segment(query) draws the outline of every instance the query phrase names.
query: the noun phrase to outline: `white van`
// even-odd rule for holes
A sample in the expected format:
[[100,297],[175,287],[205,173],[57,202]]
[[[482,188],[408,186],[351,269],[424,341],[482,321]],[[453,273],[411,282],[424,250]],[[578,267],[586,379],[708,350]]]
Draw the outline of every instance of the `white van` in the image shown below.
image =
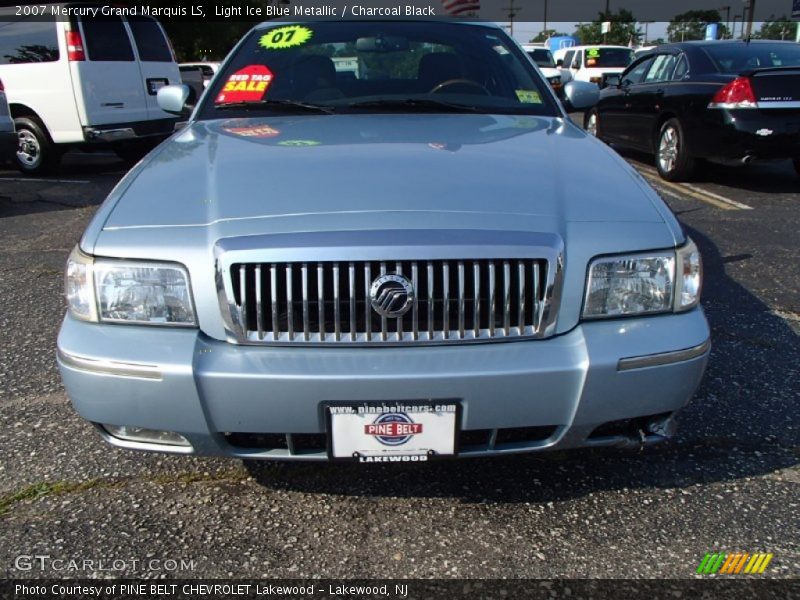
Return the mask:
[[621,73],[632,61],[634,57],[634,50],[626,46],[604,45],[593,45],[591,46],[576,46],[560,49],[554,55],[557,64],[561,69],[562,81],[563,85],[570,81],[580,81],[596,83],[602,87],[604,75]]
[[[24,172],[32,174],[45,172],[57,166],[64,151],[72,147],[109,148],[126,160],[135,160],[175,130],[176,118],[157,107],[156,94],[160,86],[180,83],[180,75],[173,51],[160,24],[149,17],[115,17],[90,14],[85,4],[63,5],[39,5],[38,9],[46,11],[47,20],[40,15],[17,15],[21,8],[0,8],[0,78],[4,82],[9,105],[19,138],[17,165]],[[75,16],[53,18],[53,14],[61,14],[65,6],[81,14]]]

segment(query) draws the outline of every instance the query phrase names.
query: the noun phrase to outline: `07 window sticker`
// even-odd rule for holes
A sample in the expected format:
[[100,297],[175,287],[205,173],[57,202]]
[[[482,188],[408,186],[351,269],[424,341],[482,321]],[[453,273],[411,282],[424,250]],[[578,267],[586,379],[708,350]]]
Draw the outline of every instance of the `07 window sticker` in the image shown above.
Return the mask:
[[264,48],[271,50],[285,49],[300,46],[308,42],[313,37],[313,31],[308,27],[297,25],[291,25],[270,30],[259,39],[259,45]]

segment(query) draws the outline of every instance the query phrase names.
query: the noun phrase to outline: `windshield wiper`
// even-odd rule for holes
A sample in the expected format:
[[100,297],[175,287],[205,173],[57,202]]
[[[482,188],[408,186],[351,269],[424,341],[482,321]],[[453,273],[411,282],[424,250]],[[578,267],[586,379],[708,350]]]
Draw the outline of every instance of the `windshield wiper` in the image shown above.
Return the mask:
[[258,101],[243,101],[239,102],[223,103],[215,105],[215,109],[220,110],[227,110],[240,109],[247,110],[262,109],[288,111],[297,110],[305,112],[314,112],[328,114],[332,114],[336,111],[330,107],[293,100],[279,99],[265,99]]
[[394,108],[398,109],[407,108],[415,108],[439,111],[443,109],[449,112],[477,112],[479,107],[430,99],[422,99],[406,98],[404,99],[383,99],[349,103],[345,106],[349,108]]

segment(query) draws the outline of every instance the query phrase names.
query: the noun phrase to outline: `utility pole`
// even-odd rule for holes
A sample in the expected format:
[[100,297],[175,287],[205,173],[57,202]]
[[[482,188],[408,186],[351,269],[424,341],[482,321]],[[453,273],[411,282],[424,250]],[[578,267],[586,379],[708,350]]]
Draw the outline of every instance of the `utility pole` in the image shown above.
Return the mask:
[[745,28],[743,34],[743,39],[749,39],[751,35],[752,28],[754,17],[755,0],[746,0],[746,5],[745,9],[743,13],[743,21],[745,13],[747,17],[744,23]]
[[547,33],[547,16],[548,0],[544,0],[544,5],[543,26],[543,31],[546,36]]
[[[605,16],[604,14],[605,20],[611,21],[610,20],[610,0],[606,0],[605,5]],[[607,31],[604,35],[604,43],[607,43],[608,39],[608,33]]]
[[726,30],[729,36],[730,34],[729,26],[730,16],[731,7],[732,6],[729,5],[725,6],[721,6],[719,10],[725,10],[726,12],[726,17],[725,24]]
[[513,37],[513,31],[514,19],[518,13],[514,4],[514,0],[510,0],[509,5],[505,10],[508,10],[509,26],[510,35]]

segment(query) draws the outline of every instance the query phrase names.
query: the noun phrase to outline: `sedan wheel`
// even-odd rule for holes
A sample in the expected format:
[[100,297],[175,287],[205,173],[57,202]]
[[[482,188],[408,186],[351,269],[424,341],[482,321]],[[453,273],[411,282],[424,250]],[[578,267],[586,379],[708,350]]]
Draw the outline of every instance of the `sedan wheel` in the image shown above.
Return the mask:
[[586,118],[584,127],[587,132],[593,136],[598,137],[599,128],[599,124],[598,115],[597,111],[593,109],[588,114]]
[[678,119],[673,118],[665,122],[661,128],[657,141],[656,150],[656,166],[662,178],[669,181],[681,181],[689,179],[694,169],[695,163],[694,159],[689,155],[681,125]]

